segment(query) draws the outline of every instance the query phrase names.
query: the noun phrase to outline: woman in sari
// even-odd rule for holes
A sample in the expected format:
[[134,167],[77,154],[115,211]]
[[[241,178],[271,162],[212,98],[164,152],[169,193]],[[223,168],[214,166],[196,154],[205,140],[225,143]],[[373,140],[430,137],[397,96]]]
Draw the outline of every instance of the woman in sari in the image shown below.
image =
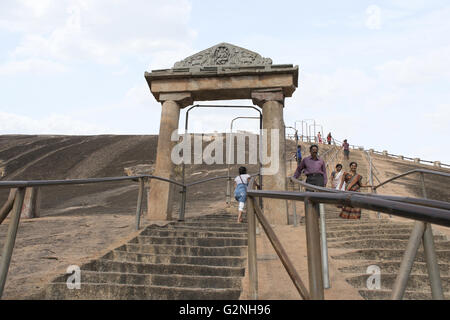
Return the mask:
[[[345,183],[345,191],[359,192],[361,187],[370,187],[370,185],[362,185],[362,176],[356,172],[357,168],[357,162],[350,162],[350,172],[344,172],[343,177],[342,175],[341,182],[339,186],[340,191],[342,187]],[[361,208],[355,208],[351,206],[342,206],[341,212],[339,216],[344,219],[360,219],[361,215]]]

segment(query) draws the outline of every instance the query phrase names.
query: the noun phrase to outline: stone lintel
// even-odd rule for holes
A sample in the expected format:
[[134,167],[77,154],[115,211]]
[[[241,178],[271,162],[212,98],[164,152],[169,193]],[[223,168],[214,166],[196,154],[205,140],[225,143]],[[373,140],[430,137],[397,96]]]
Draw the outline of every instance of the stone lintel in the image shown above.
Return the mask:
[[183,108],[189,105],[193,104],[193,100],[192,95],[190,92],[174,92],[172,93],[161,93],[158,100],[163,103],[167,101],[173,101],[177,103],[180,107],[181,108]]
[[265,89],[252,91],[251,96],[252,100],[255,105],[257,105],[262,108],[264,104],[265,103],[269,101],[276,101],[283,105],[284,107],[284,97],[285,97],[282,89],[280,88],[273,88],[269,89]]
[[183,92],[190,92],[194,101],[226,100],[245,99],[251,99],[251,91],[273,88],[282,88],[285,97],[291,97],[297,86],[298,69],[290,70],[283,69],[282,72],[268,72],[264,71],[256,72],[234,73],[236,72],[197,74],[178,74],[174,73],[152,74],[146,73],[146,80],[152,93],[157,101],[160,101],[159,96],[164,93]]

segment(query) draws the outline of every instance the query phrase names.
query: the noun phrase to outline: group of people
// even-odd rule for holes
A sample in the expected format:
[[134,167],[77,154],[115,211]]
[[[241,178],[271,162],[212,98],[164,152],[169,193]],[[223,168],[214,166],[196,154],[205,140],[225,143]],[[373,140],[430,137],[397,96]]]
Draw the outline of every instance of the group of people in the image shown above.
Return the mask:
[[[332,137],[331,132],[329,132],[326,138],[327,142],[327,144],[331,145],[332,141]],[[317,139],[318,137],[318,142],[319,144],[323,144],[323,142],[322,137],[320,132],[318,132]]]
[[[326,171],[326,165],[323,159],[318,157],[318,153],[319,149],[318,145],[310,145],[310,155],[301,160],[294,174],[294,178],[298,179],[302,172],[306,175],[306,183],[322,187],[326,187],[328,182]],[[361,187],[372,187],[369,185],[364,185],[362,182],[362,176],[356,172],[358,166],[356,162],[352,162],[349,164],[350,170],[347,172],[342,171],[343,167],[341,163],[336,165],[336,170],[332,172],[330,176],[331,188],[343,191],[348,191],[359,192]],[[362,209],[349,206],[343,206],[340,215],[341,218],[348,219],[360,219]],[[347,159],[349,152],[348,154],[344,145],[344,155]]]
[[[322,187],[326,187],[328,183],[328,179],[326,169],[326,165],[323,159],[318,156],[319,146],[314,144],[309,147],[310,155],[302,159],[301,146],[297,145],[297,150],[295,156],[297,163],[297,167],[293,177],[298,179],[302,173],[306,176],[306,183]],[[329,179],[331,188],[343,191],[348,191],[359,192],[362,187],[372,187],[362,183],[362,177],[357,171],[358,166],[356,162],[350,162],[349,167],[350,171],[343,171],[343,164],[337,164]],[[238,212],[238,222],[242,222],[242,215],[247,197],[246,193],[248,182],[250,178],[245,167],[239,167],[239,174],[235,179],[235,198],[239,203]],[[361,215],[361,209],[350,206],[342,206],[341,209],[340,217],[344,219],[360,219]],[[345,138],[343,145],[344,158],[349,160],[349,144]],[[331,143],[331,133],[329,133],[330,141]]]

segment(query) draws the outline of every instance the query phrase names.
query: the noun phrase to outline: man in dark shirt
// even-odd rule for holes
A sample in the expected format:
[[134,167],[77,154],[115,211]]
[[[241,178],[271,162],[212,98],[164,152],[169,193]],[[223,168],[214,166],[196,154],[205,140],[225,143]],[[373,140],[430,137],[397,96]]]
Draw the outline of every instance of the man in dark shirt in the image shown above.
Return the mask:
[[349,147],[350,147],[347,141],[347,139],[345,139],[343,143],[343,145],[344,155],[345,159],[349,160],[349,151],[350,153]]
[[326,186],[327,182],[326,166],[324,161],[317,156],[319,147],[316,145],[311,145],[310,152],[311,156],[305,157],[297,168],[293,178],[297,178],[302,174],[302,170],[307,177],[306,182],[307,183],[322,187]]

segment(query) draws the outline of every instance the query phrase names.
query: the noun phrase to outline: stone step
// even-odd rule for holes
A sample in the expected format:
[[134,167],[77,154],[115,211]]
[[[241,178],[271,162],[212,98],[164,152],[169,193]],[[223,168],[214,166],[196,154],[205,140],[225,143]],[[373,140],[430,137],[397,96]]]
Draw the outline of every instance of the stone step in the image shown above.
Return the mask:
[[[332,238],[327,236],[328,243],[329,242],[352,241],[356,241],[365,240],[365,239],[377,237],[377,239],[385,241],[394,240],[409,240],[410,236],[410,233],[398,234],[388,234],[384,233],[382,234],[370,233],[372,234],[363,235],[359,235],[344,237],[334,237]],[[443,241],[447,241],[447,238],[444,236],[434,236],[434,241],[436,242]]]
[[[343,219],[339,217],[330,217],[326,216],[325,219],[326,223],[350,223],[355,221],[356,220],[347,219]],[[359,220],[356,221],[360,221],[363,222],[370,221],[378,221],[377,219],[373,219],[368,217],[363,217]],[[382,221],[384,220],[379,220]]]
[[234,228],[239,229],[237,230],[243,229],[247,230],[247,225],[246,223],[242,223],[232,222],[234,223],[228,222],[212,222],[206,221],[196,222],[184,221],[186,222],[180,222],[177,226],[199,227],[203,227],[207,228],[211,227],[218,228]]
[[240,267],[245,267],[246,259],[245,257],[215,256],[182,256],[160,255],[156,255],[140,253],[131,253],[126,251],[114,250],[102,257],[103,258],[109,260],[128,262],[135,262],[155,264],[159,263],[162,264],[187,264],[196,265],[217,266]]
[[53,283],[47,288],[44,299],[51,299],[62,300],[62,299],[77,300],[144,300],[237,300],[240,295],[240,289],[223,289],[201,288],[179,288],[160,286],[154,286],[115,284],[82,284],[80,289],[68,289],[66,283]]
[[217,221],[232,222],[236,222],[237,220],[237,213],[236,215],[220,216],[203,216],[191,217],[184,220],[187,221],[208,221],[212,222]]
[[371,219],[361,220],[341,219],[341,221],[334,219],[328,220],[327,218],[326,223],[326,225],[329,226],[344,225],[342,226],[353,225],[364,225],[368,224],[375,225],[382,225],[390,223],[388,222],[390,221],[380,220],[381,221]]
[[225,214],[211,214],[195,216],[191,217],[192,218],[226,218],[224,219],[231,218],[237,218],[237,214],[223,213]]
[[[188,275],[190,276],[180,275],[145,274],[131,273],[109,272],[102,272],[88,271],[84,270],[81,274],[82,284],[94,283],[97,284],[120,284],[154,286],[177,287],[204,288],[240,288],[242,279],[241,277],[230,277],[208,276]],[[65,283],[70,275],[64,275],[55,279],[53,282]]]
[[116,249],[120,250],[138,253],[165,254],[175,255],[192,256],[239,256],[246,255],[247,246],[221,247],[208,247],[190,246],[168,245],[145,245],[128,243]]
[[[392,291],[390,290],[376,290],[362,289],[358,292],[364,299],[369,300],[390,300]],[[423,292],[409,291],[405,291],[404,295],[403,300],[431,300],[432,298],[431,292]],[[444,294],[444,300],[450,300],[450,294]]]
[[398,235],[405,235],[405,234],[409,236],[411,233],[412,229],[408,228],[403,228],[405,229],[385,229],[379,230],[375,229],[369,230],[354,230],[350,232],[348,231],[328,231],[327,229],[327,238],[329,239],[338,238],[336,239],[352,236],[363,236],[370,237],[374,235],[381,236]]
[[[373,264],[364,263],[362,264],[339,268],[339,272],[340,271],[344,273],[359,274],[367,274],[367,268],[372,265],[377,265],[380,269],[381,275],[386,274],[398,274],[400,267],[401,261],[394,261],[392,262],[385,262]],[[427,266],[425,262],[415,262],[412,267],[411,274],[428,274]],[[441,263],[439,264],[440,276],[450,277],[450,263]]]
[[247,239],[239,238],[240,239],[232,238],[227,238],[223,237],[219,238],[206,238],[184,237],[164,237],[144,236],[140,235],[129,242],[130,243],[146,244],[171,245],[196,246],[208,247],[231,246],[247,246]]
[[140,235],[147,236],[175,237],[188,237],[207,238],[211,237],[212,238],[217,238],[221,237],[230,238],[238,238],[247,239],[247,232],[220,232],[198,231],[187,231],[172,229],[168,230],[167,228],[163,229],[149,228],[143,231]]
[[404,229],[409,227],[408,226],[404,224],[392,224],[394,223],[388,224],[361,224],[355,223],[355,224],[328,226],[327,227],[327,231],[342,231],[346,230],[351,231],[356,230],[354,231],[361,230],[373,230],[377,232],[380,230],[400,229]]
[[[329,248],[345,248],[354,249],[373,248],[396,249],[406,249],[407,243],[408,245],[408,240],[391,240],[369,239],[364,239],[366,240],[350,241],[336,242],[330,243]],[[450,241],[439,241],[434,243],[435,250],[446,250],[450,249]]]
[[[362,249],[339,255],[332,256],[333,259],[345,260],[366,260],[373,261],[373,264],[381,263],[387,260],[394,261],[401,261],[404,255],[405,250],[399,249],[391,249],[373,248],[371,249]],[[436,250],[436,255],[439,263],[448,263],[450,260],[450,250]],[[416,256],[415,261],[421,262],[425,262],[423,251],[420,247]]]
[[246,225],[241,228],[218,227],[212,226],[193,226],[183,225],[179,224],[181,225],[170,225],[168,226],[168,230],[173,230],[194,231],[203,231],[216,232],[214,231],[221,232],[242,233],[247,233],[247,225]]
[[[409,291],[427,292],[431,292],[428,275],[410,275],[407,284],[406,289]],[[356,288],[360,288],[364,289],[367,288],[367,280],[371,275],[365,274],[367,275],[359,275],[351,277],[346,279],[346,281]],[[391,290],[395,282],[397,275],[395,274],[386,274],[382,273],[380,277],[380,285],[382,290]],[[444,292],[450,293],[450,277],[441,276],[441,281]]]
[[116,261],[101,259],[87,263],[81,267],[82,273],[86,270],[88,271],[107,272],[135,273],[144,274],[168,274],[172,275],[176,274],[183,275],[196,275],[211,276],[234,277],[244,276],[245,268],[234,267],[191,265],[186,265],[178,264],[174,265],[168,264],[151,264]]

